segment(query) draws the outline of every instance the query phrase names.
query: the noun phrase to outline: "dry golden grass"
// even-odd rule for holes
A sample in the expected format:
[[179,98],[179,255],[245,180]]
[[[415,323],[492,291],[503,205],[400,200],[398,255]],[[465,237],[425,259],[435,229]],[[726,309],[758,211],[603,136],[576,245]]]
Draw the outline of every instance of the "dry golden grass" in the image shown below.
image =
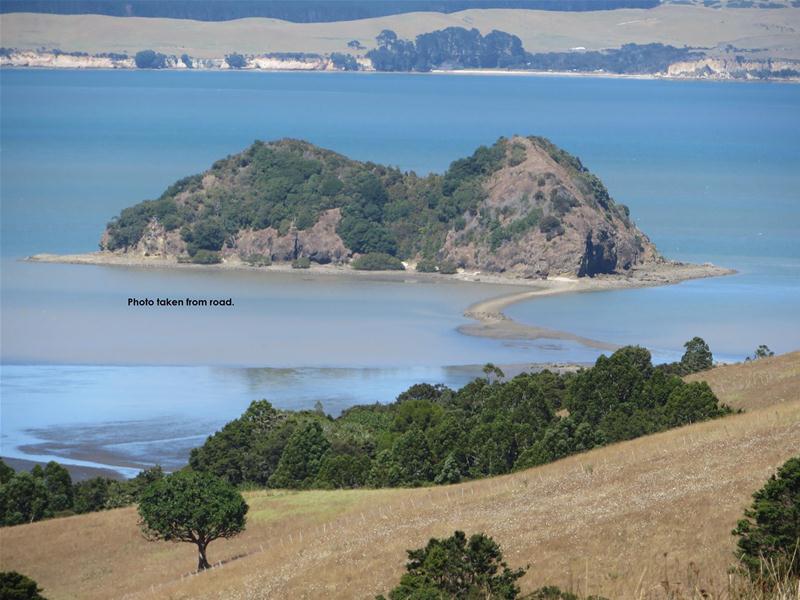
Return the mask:
[[[368,598],[388,590],[402,573],[406,549],[423,545],[429,537],[449,535],[454,529],[490,534],[501,543],[510,565],[532,567],[522,582],[524,591],[546,584],[616,598],[660,598],[693,597],[692,588],[704,588],[715,598],[725,597],[734,542],[730,532],[756,488],[800,447],[800,388],[795,377],[783,400],[745,413],[614,445],[512,475],[446,487],[418,489],[247,493],[251,511],[247,532],[236,539],[210,545],[210,560],[223,562],[222,566],[198,575],[189,575],[196,561],[192,545],[146,542],[138,535],[134,508],[117,510],[14,527],[0,531],[1,569],[16,569],[38,580],[49,598]],[[753,386],[759,387],[757,374],[788,361],[783,357],[742,367],[723,367],[734,380],[747,368]],[[793,354],[786,367],[795,369],[800,354]],[[756,391],[745,387],[738,391],[746,399]],[[713,382],[716,371],[704,375]]]
[[745,363],[718,367],[711,370],[686,377],[686,381],[706,381],[721,400],[736,409],[750,410],[788,401],[797,400],[800,387],[800,351]]

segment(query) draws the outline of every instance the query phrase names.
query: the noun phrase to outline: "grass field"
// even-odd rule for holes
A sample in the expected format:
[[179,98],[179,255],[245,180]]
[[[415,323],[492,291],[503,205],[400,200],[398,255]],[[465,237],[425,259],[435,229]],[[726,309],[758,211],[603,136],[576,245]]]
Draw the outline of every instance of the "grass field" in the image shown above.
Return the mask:
[[429,537],[449,535],[454,529],[491,534],[502,545],[511,566],[531,566],[521,585],[526,592],[545,584],[616,598],[664,598],[679,588],[702,587],[715,598],[723,597],[735,541],[729,533],[753,493],[777,467],[800,449],[800,352],[748,364],[718,368],[697,377],[710,381],[723,400],[748,412],[618,444],[511,475],[446,487],[415,489],[291,492],[265,491],[246,494],[251,508],[247,532],[235,540],[212,543],[208,559],[223,563],[209,572],[191,575],[196,559],[192,545],[145,542],[137,530],[135,509],[131,508],[53,520],[0,530],[1,569],[16,569],[36,579],[51,599],[136,598],[368,598],[387,591],[402,573],[406,549],[423,545]]
[[594,49],[617,47],[625,43],[643,43],[658,42],[680,46],[712,47],[730,43],[739,48],[764,49],[756,55],[800,59],[800,8],[771,9],[719,9],[670,4],[647,10],[637,9],[585,12],[563,12],[524,10],[469,10],[452,14],[432,13],[413,13],[370,19],[329,23],[293,23],[271,19],[254,18],[223,22],[207,22],[167,19],[127,18],[90,15],[52,15],[21,13],[0,15],[0,34],[3,46],[22,49],[55,48],[67,51],[135,53],[140,50],[149,49],[180,56],[183,52],[199,58],[220,58],[233,51],[250,54],[273,52],[350,52],[346,42],[356,39],[368,47],[374,47],[374,37],[383,29],[392,29],[402,38],[412,39],[418,34],[453,26],[479,29],[484,34],[496,29],[519,35],[526,49],[532,52],[565,51],[575,47]]

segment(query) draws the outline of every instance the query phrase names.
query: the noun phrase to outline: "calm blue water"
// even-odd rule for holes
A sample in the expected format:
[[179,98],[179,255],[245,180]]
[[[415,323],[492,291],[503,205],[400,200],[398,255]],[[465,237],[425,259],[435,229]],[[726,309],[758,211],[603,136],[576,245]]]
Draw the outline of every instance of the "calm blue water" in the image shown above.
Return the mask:
[[[695,262],[708,261],[738,269],[739,275],[660,288],[545,298],[508,309],[513,318],[608,341],[646,345],[660,361],[680,356],[682,342],[696,334],[705,337],[718,359],[739,360],[763,342],[780,353],[800,346],[800,86],[784,85],[562,78],[399,75],[36,71],[1,71],[0,76],[0,256],[2,260],[2,363],[51,366],[22,372],[11,387],[3,370],[3,452],[36,429],[38,418],[15,419],[12,407],[31,397],[21,390],[64,384],[60,397],[86,427],[120,420],[83,402],[86,388],[74,384],[65,365],[196,365],[371,368],[438,369],[444,365],[506,362],[593,360],[597,352],[564,343],[517,344],[467,338],[456,333],[463,309],[476,299],[501,294],[503,289],[475,286],[312,281],[274,276],[166,272],[19,263],[13,259],[38,252],[81,252],[93,250],[105,223],[123,207],[160,194],[174,179],[206,169],[218,157],[239,151],[255,139],[303,138],[351,156],[424,172],[443,170],[451,161],[504,134],[543,134],[577,155],[605,181],[614,198],[631,206],[632,216],[667,257]],[[235,310],[133,313],[123,305],[128,295],[188,293],[237,298]],[[217,422],[238,415],[250,391],[226,391],[167,368],[156,380],[176,379],[215,409]],[[146,377],[138,366],[97,375],[95,403],[116,405],[114,390]],[[391,399],[404,375],[374,386],[352,372],[347,387],[353,398]],[[291,392],[298,398],[322,397],[309,373],[296,379]],[[170,386],[165,385],[142,392],[147,398],[171,398]],[[207,434],[209,420],[191,426]]]

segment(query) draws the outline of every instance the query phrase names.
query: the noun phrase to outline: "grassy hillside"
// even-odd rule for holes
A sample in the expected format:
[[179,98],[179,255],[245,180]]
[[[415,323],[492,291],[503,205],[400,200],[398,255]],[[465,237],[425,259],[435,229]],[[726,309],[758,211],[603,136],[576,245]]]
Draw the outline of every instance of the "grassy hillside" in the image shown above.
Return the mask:
[[686,376],[686,381],[706,381],[721,401],[735,409],[751,410],[800,399],[800,352],[794,352],[764,360],[754,361],[741,364],[722,366],[709,371]]
[[[185,544],[147,543],[137,531],[135,509],[129,508],[7,528],[0,531],[0,568],[20,570],[40,582],[49,598],[368,598],[388,590],[404,568],[405,549],[422,545],[429,537],[449,535],[455,528],[489,533],[501,543],[511,566],[532,566],[521,584],[526,591],[548,583],[616,598],[664,598],[665,592],[695,581],[713,593],[724,588],[734,544],[730,531],[752,494],[779,465],[797,452],[800,435],[800,352],[744,365],[722,367],[700,375],[717,388],[723,378],[736,384],[717,392],[726,403],[759,397],[759,407],[742,414],[678,429],[589,452],[512,475],[446,487],[417,489],[247,493],[251,509],[248,531],[238,539],[211,544],[210,560],[224,564],[201,575],[189,575],[195,563],[195,547]],[[761,386],[764,378],[783,382],[778,395]]]
[[329,23],[292,23],[275,19],[251,18],[216,23],[175,19],[100,16],[96,15],[49,15],[26,13],[0,15],[2,46],[24,49],[57,48],[66,51],[135,53],[146,48],[177,56],[186,53],[197,58],[216,58],[232,52],[255,54],[274,52],[353,52],[346,44],[355,38],[367,48],[374,47],[376,36],[384,29],[392,29],[402,39],[413,39],[419,34],[450,27],[478,28],[484,35],[495,29],[519,36],[525,49],[531,52],[562,52],[578,46],[589,49],[616,48],[625,43],[661,43],[682,46],[712,47],[729,43],[740,48],[765,49],[760,55],[800,58],[800,39],[795,33],[800,27],[800,9],[719,9],[671,4],[648,10],[632,9],[576,13],[509,9],[468,10],[456,13],[414,13],[367,19]]

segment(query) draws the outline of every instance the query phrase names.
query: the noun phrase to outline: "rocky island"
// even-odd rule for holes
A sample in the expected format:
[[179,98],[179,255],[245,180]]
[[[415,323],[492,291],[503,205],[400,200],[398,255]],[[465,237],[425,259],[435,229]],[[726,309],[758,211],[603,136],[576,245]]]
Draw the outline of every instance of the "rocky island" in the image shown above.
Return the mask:
[[208,171],[176,181],[159,197],[125,209],[109,223],[100,240],[100,252],[73,256],[35,255],[28,260],[133,266],[237,268],[270,270],[309,269],[316,274],[350,274],[413,270],[427,278],[449,276],[465,280],[534,285],[535,289],[472,305],[465,314],[481,323],[460,328],[464,334],[506,338],[562,337],[605,349],[605,343],[511,322],[501,310],[510,304],[538,295],[613,288],[664,285],[688,279],[728,274],[732,271],[711,265],[691,265],[667,260],[635,225],[626,206],[615,202],[602,182],[575,157],[544,138],[515,136],[478,148],[471,156],[454,161],[445,173],[423,176],[370,162],[360,162],[301,140],[258,141],[242,152],[217,161]]
[[172,262],[269,264],[307,259],[318,264],[345,264],[366,255],[384,256],[388,266],[396,266],[395,258],[432,272],[445,266],[529,278],[563,275],[577,277],[629,272],[635,267],[666,262],[630,218],[628,208],[614,201],[601,181],[584,167],[580,160],[542,138],[516,136],[476,150],[470,157],[454,161],[443,175],[434,174],[423,177],[391,167],[355,161],[303,141],[256,142],[245,151],[216,162],[209,171],[177,181],[158,198],[128,208],[110,222],[101,239],[99,256],[161,259]]

